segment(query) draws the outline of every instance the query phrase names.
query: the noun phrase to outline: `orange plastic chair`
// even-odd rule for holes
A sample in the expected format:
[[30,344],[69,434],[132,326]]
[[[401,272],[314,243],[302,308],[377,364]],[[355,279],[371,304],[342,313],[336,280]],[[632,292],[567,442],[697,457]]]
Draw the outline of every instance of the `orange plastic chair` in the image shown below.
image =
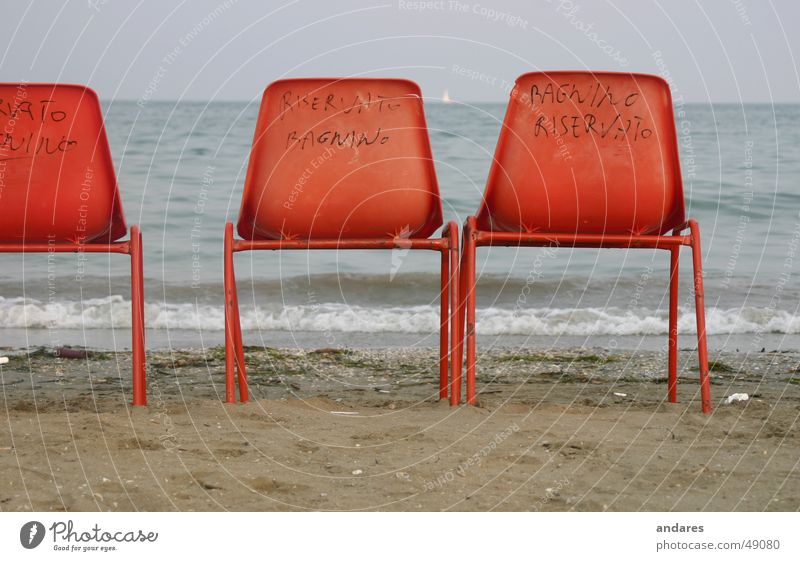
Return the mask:
[[[561,72],[531,72],[517,78],[508,106],[482,202],[476,216],[469,216],[464,226],[460,276],[459,330],[463,333],[466,312],[466,402],[476,403],[475,372],[476,349],[475,330],[476,247],[483,246],[548,246],[663,249],[670,251],[670,274],[668,400],[676,403],[677,365],[678,271],[680,247],[692,247],[702,412],[711,412],[711,402],[706,340],[700,236],[697,221],[685,219],[683,188],[670,90],[664,79],[649,75],[605,72]],[[463,336],[457,339],[451,383],[451,404],[460,403]]]
[[93,253],[118,253],[131,255],[133,405],[146,405],[142,249],[142,237],[137,225],[131,226],[129,241],[118,241],[128,233],[125,221],[99,101],[95,91],[80,85],[11,83],[0,83],[0,214],[0,252]]
[[457,302],[458,230],[455,222],[448,223],[439,239],[430,237],[442,224],[442,207],[432,158],[420,89],[413,81],[397,79],[353,78],[284,79],[270,84],[264,92],[253,143],[237,227],[241,239],[234,239],[233,224],[227,222],[224,235],[224,268],[226,307],[226,402],[236,402],[235,384],[238,380],[240,402],[249,400],[233,261],[235,252],[258,250],[339,250],[372,249],[429,250],[441,253],[440,365],[439,398],[448,398],[448,328],[454,340],[458,329],[454,317]]

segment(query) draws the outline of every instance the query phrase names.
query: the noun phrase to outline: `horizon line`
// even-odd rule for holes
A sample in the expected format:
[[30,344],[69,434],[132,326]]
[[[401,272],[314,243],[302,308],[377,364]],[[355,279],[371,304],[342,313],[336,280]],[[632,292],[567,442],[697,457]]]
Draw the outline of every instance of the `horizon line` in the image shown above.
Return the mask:
[[[260,104],[261,94],[255,98],[251,99],[244,98],[228,99],[176,98],[150,99],[146,100],[144,105],[154,102],[159,103],[174,103],[181,102],[204,103],[245,103],[258,100]],[[733,100],[711,101],[685,101],[684,104],[689,105],[706,105],[710,104],[731,105],[800,105],[800,99],[792,101],[781,100],[779,101],[739,101]],[[491,104],[508,104],[507,99],[493,100],[462,100],[452,99],[445,101],[440,98],[428,97],[423,96],[423,100],[429,103],[464,105]],[[138,103],[142,98],[130,98],[126,97],[110,98],[105,98],[101,97],[101,102],[127,102]],[[677,105],[674,101],[672,105]]]

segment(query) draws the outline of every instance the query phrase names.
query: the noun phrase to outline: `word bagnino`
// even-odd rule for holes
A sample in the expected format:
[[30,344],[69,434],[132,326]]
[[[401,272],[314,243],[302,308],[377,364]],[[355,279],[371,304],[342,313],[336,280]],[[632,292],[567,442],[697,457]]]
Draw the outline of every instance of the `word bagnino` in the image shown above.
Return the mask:
[[319,132],[309,131],[299,137],[297,131],[290,131],[287,138],[286,148],[288,149],[294,145],[304,150],[309,143],[312,148],[316,145],[342,147],[349,146],[357,148],[363,145],[368,146],[375,144],[375,143],[384,144],[389,140],[389,135],[382,135],[382,130],[380,127],[373,133],[368,133],[364,131],[359,132],[352,130],[345,132],[326,130]]

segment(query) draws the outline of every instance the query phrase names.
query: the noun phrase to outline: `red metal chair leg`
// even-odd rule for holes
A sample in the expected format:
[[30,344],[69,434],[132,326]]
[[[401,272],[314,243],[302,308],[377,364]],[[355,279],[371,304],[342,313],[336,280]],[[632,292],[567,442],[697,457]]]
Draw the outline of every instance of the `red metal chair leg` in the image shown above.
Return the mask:
[[450,291],[449,313],[450,317],[450,371],[451,381],[455,379],[460,389],[461,379],[461,359],[460,330],[458,322],[458,311],[460,302],[459,293],[459,250],[458,225],[452,221],[448,223],[450,271],[449,283]]
[[708,414],[712,411],[706,334],[704,304],[704,293],[702,269],[702,255],[701,251],[699,227],[695,220],[690,220],[688,224],[690,228],[691,236],[693,264],[696,315],[700,380],[702,412]]
[[235,364],[236,360],[235,337],[235,323],[236,319],[235,306],[236,302],[235,291],[235,283],[233,265],[233,224],[229,222],[225,224],[224,245],[224,280],[225,302],[225,360],[226,382],[226,403],[236,403],[235,386]]
[[476,405],[476,335],[475,331],[476,299],[476,244],[474,234],[476,229],[474,216],[467,219],[467,226],[465,230],[464,247],[465,256],[466,312],[466,403],[472,405]]
[[458,289],[456,310],[454,340],[453,344],[454,364],[453,371],[451,375],[450,403],[451,407],[460,404],[461,400],[462,377],[463,363],[464,337],[464,326],[466,307],[466,296],[468,292],[466,284],[466,253],[464,244],[466,239],[466,223],[464,229],[464,236],[462,236],[462,248],[459,260],[458,273]]
[[233,310],[234,342],[237,376],[239,388],[240,400],[243,403],[249,401],[249,392],[247,379],[246,366],[244,358],[244,353],[238,297],[238,292],[235,280],[235,272],[232,266],[231,273],[233,304]]
[[138,225],[133,225],[130,230],[131,282],[132,328],[132,358],[133,380],[133,406],[143,406],[147,404],[146,390],[144,314],[143,258],[142,251],[142,237]]
[[[440,282],[440,345],[439,368],[439,400],[448,398],[448,339],[449,317],[450,279],[450,260],[449,249],[442,249],[441,253]],[[445,237],[449,224],[443,233]]]
[[678,330],[677,326],[678,322],[678,302],[679,258],[680,247],[674,247],[670,249],[670,289],[669,312],[669,334],[668,357],[668,401],[672,403],[677,403],[677,354],[678,348],[677,344]]

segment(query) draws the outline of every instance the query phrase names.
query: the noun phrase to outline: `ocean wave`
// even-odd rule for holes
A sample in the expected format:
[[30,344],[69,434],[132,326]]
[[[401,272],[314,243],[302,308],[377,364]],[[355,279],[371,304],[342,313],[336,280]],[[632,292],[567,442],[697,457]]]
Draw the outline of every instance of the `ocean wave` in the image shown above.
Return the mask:
[[[366,333],[432,333],[438,330],[439,312],[436,306],[381,307],[357,306],[335,303],[306,304],[272,308],[243,308],[241,312],[242,329],[249,331],[292,331]],[[479,309],[477,313],[477,332],[483,335],[559,335],[578,336],[601,335],[659,335],[668,333],[668,318],[666,310],[604,308],[588,307],[575,309],[559,308],[536,308],[514,309],[497,308]],[[116,294],[110,297],[72,301],[44,302],[28,298],[0,298],[0,326],[7,328],[49,329],[101,329],[130,327],[130,301]],[[784,310],[748,307],[732,309],[708,308],[706,315],[707,330],[710,335],[757,333],[800,334],[800,317]],[[222,306],[187,303],[150,303],[145,305],[145,323],[148,328],[160,330],[168,329],[218,331],[224,329],[224,310]],[[695,318],[693,308],[681,308],[679,316],[679,332],[696,333]]]

